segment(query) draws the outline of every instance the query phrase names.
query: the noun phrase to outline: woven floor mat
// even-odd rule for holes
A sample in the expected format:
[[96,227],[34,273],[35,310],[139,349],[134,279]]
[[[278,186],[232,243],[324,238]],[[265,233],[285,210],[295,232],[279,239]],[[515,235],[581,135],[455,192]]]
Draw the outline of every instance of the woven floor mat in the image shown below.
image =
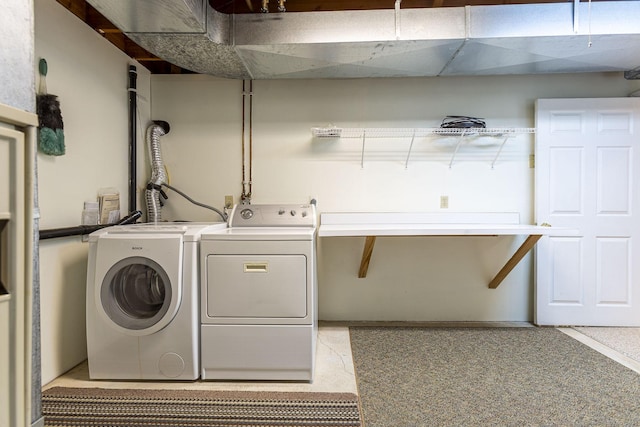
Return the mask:
[[301,393],[279,392],[237,392],[194,390],[163,390],[76,388],[56,387],[43,392],[42,403],[46,426],[107,426],[111,427],[164,426],[215,427],[219,426],[274,427],[288,426],[333,427],[361,427],[358,397],[351,393]]

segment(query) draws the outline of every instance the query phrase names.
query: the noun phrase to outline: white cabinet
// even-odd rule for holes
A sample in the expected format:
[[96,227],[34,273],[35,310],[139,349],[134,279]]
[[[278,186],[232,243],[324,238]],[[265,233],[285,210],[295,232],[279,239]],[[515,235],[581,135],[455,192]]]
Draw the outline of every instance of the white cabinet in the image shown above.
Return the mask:
[[36,115],[19,110],[0,104],[0,306],[0,426],[30,425],[30,414],[27,409],[31,398],[31,289],[32,285],[33,199],[33,165],[37,119]]
[[9,360],[10,355],[9,348],[9,340],[10,336],[9,331],[9,321],[10,295],[0,295],[0,386],[0,426],[9,426],[9,404],[10,392],[9,388],[10,380]]

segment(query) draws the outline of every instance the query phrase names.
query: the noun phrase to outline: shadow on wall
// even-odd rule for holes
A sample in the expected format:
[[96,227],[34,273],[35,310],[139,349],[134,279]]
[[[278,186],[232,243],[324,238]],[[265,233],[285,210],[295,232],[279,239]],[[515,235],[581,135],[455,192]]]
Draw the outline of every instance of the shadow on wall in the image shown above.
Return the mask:
[[[47,273],[41,277],[41,311],[43,384],[53,379],[48,377],[66,371],[86,359],[86,328],[85,324],[86,302],[86,284],[88,253],[86,245],[81,243],[79,236],[41,243],[41,264]],[[49,260],[56,262],[64,260],[63,264],[52,266]],[[54,286],[57,282],[61,286]]]

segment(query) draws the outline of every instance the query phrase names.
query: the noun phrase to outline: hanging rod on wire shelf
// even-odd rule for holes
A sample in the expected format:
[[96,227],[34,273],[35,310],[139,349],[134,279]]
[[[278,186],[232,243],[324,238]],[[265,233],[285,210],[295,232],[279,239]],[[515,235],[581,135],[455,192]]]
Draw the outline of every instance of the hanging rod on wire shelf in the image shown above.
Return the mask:
[[351,128],[329,127],[314,127],[310,129],[313,137],[320,138],[361,138],[366,134],[366,138],[390,138],[413,137],[422,137],[434,135],[444,136],[449,135],[460,135],[473,136],[477,135],[488,136],[498,136],[525,134],[531,134],[535,133],[535,128],[509,128],[505,127],[497,128],[442,128],[438,127],[434,128]]

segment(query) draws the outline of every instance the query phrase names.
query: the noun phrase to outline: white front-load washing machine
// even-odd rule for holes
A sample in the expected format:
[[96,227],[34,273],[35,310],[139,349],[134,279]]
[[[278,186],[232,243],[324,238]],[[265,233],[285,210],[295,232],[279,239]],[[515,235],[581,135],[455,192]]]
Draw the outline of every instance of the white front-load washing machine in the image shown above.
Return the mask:
[[202,234],[201,247],[201,380],[270,380],[313,381],[318,320],[317,315],[316,253],[316,214],[314,205],[237,205],[229,217],[229,229],[208,231]]
[[90,234],[87,276],[86,322],[89,375],[91,379],[159,380],[196,380],[199,376],[199,245],[201,233],[207,229],[226,228],[226,223],[205,224],[199,223],[166,223],[162,224],[138,224],[105,228]]

